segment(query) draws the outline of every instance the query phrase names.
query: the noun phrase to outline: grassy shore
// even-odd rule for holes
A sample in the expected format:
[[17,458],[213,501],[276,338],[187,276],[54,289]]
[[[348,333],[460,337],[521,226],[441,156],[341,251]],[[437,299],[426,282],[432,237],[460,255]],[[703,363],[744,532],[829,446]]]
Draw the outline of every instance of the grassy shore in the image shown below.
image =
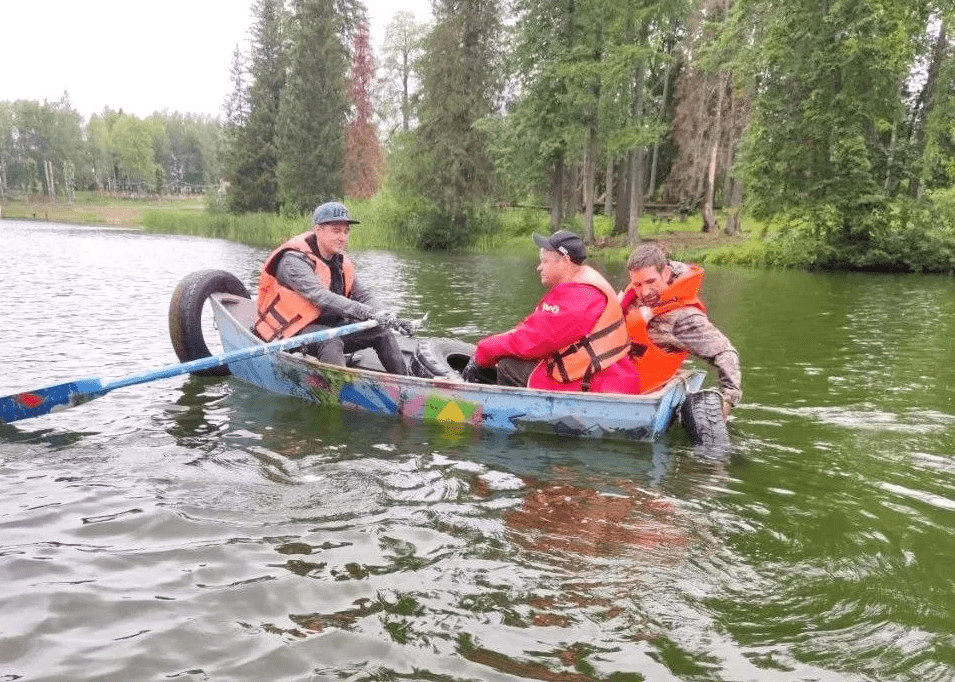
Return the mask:
[[[1,218],[124,227],[146,227],[149,231],[192,234],[223,238],[263,247],[276,245],[289,235],[305,230],[305,221],[298,219],[285,219],[272,216],[232,216],[220,213],[208,214],[202,197],[175,198],[120,199],[82,193],[73,204],[62,201],[52,203],[47,200],[10,201],[0,206]],[[737,250],[762,241],[755,233],[766,233],[762,226],[749,225],[746,234],[730,237],[721,232],[702,233],[702,221],[698,213],[681,220],[665,221],[643,216],[640,229],[642,239],[656,241],[666,246],[674,257],[704,262],[708,253],[719,250]],[[534,250],[527,237],[532,231],[549,232],[549,215],[541,209],[503,208],[504,234],[476,245],[475,250],[486,251],[513,250]],[[355,214],[365,219],[362,230],[353,232],[353,247],[400,249],[394,237],[374,228],[376,208],[373,202],[348,202]],[[599,214],[595,219],[596,243],[591,251],[612,259],[625,259],[630,250],[624,237],[611,237],[611,218]],[[583,231],[579,215],[574,230]]]
[[0,207],[2,218],[7,219],[36,220],[63,223],[132,227],[142,227],[143,217],[147,211],[160,211],[183,212],[187,214],[201,214],[204,210],[202,197],[175,198],[123,199],[98,196],[92,193],[79,193],[73,204],[61,199],[52,204],[48,199],[17,200],[4,202]]

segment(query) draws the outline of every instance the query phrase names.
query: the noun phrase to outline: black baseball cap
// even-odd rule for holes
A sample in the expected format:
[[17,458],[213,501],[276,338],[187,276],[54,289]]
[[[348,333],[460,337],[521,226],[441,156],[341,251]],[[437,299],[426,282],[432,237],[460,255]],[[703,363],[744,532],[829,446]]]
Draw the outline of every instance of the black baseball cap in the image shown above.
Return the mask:
[[543,249],[557,252],[567,256],[570,260],[576,264],[581,264],[586,257],[586,250],[583,241],[576,233],[566,230],[560,230],[549,236],[544,236],[537,233],[533,233],[533,239],[536,245]]

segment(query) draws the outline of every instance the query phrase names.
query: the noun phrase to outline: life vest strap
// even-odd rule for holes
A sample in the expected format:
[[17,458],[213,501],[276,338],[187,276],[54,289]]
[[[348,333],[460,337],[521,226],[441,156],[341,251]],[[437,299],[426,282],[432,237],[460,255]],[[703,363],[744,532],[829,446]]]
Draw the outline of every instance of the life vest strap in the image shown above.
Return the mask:
[[[278,311],[276,307],[280,299],[280,294],[276,294],[267,307],[260,312],[254,326],[254,330],[258,336],[267,342],[271,342],[280,336],[281,332],[292,324],[302,319],[300,314],[295,315],[292,319],[288,320]],[[268,338],[263,332],[263,326],[269,330]]]
[[625,350],[627,346],[623,345],[609,349],[598,355],[593,348],[592,342],[597,340],[614,332],[625,323],[622,318],[594,334],[589,335],[556,353],[546,360],[547,369],[551,374],[556,367],[563,382],[568,383],[570,379],[563,360],[581,350],[585,351],[589,357],[589,362],[583,378],[581,386],[583,391],[588,391],[591,378],[595,372],[603,368],[603,362]]

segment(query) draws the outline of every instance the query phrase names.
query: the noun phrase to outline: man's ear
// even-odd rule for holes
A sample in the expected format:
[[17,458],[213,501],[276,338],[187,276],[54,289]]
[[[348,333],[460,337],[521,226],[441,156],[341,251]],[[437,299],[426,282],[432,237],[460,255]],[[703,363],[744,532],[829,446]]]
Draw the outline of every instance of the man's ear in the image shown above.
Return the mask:
[[665,282],[669,282],[673,274],[671,268],[666,264],[660,272],[661,277]]

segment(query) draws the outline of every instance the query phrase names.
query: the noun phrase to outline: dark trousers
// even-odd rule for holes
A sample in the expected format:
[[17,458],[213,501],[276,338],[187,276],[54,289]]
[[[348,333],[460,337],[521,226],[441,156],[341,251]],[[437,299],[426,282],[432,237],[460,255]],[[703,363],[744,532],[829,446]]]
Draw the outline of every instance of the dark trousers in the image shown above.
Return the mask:
[[496,382],[498,385],[526,387],[530,377],[533,371],[540,362],[537,360],[525,360],[513,357],[504,357],[496,364],[497,374],[497,378]]
[[[400,346],[393,332],[379,327],[326,341],[309,344],[305,347],[309,353],[323,362],[342,366],[346,365],[345,354],[373,346],[386,371],[393,374],[405,375],[409,374]],[[327,329],[329,325],[312,324],[302,330],[301,334]]]

